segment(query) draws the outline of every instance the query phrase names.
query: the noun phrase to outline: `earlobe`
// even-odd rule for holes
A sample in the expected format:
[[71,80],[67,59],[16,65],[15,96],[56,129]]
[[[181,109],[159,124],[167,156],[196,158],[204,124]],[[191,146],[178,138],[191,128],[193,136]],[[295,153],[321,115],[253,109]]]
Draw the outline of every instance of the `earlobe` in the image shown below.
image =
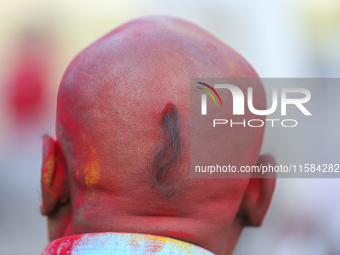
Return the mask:
[[64,204],[68,202],[69,198],[69,192],[67,180],[67,174],[65,161],[63,156],[58,145],[52,138],[47,136],[43,141],[43,152],[42,173],[41,178],[42,200],[42,204],[40,210],[43,215],[48,215],[52,214],[55,210],[58,204]]
[[[247,188],[244,195],[243,200],[241,204],[239,213],[244,219],[244,225],[253,226],[260,226],[264,218],[269,207],[274,190],[276,181],[275,174],[271,174],[268,176],[263,176],[266,178],[251,178]],[[276,164],[275,159],[270,155],[262,155],[259,159],[257,165],[269,165],[275,166]]]

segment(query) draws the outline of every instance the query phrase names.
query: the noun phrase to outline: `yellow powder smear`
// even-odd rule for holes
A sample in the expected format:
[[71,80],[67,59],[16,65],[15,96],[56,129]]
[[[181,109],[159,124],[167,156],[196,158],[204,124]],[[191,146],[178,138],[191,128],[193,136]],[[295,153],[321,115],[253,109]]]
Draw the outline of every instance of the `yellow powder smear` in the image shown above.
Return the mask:
[[[168,244],[170,248],[172,244],[178,247],[182,252],[187,251],[185,252],[190,252],[190,248],[192,247],[192,244],[187,243],[170,238],[166,237],[150,235],[143,235],[135,234],[134,239],[133,237],[131,241],[130,239],[130,244],[135,245],[139,243],[141,241],[143,241],[147,239],[154,241],[153,246],[153,253],[161,251]],[[156,246],[157,242],[158,240],[158,246],[157,244]]]
[[91,146],[90,148],[91,152],[90,150],[89,160],[87,161],[83,171],[84,178],[86,185],[90,187],[98,182],[100,178],[100,166],[98,162],[97,161],[96,153],[95,149]]
[[171,244],[171,243],[177,246],[184,251],[189,251],[189,250],[192,245],[188,243],[182,242],[175,239],[164,237],[159,236],[155,236],[149,235],[148,238],[152,240],[158,240],[166,244],[166,243]]

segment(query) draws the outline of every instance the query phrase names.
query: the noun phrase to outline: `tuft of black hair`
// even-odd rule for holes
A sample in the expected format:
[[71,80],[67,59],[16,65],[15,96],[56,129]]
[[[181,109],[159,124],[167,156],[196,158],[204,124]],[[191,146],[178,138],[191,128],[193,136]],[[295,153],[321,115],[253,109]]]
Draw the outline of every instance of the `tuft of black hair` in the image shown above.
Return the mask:
[[180,132],[179,118],[178,111],[175,105],[169,102],[165,107],[162,112],[161,123],[161,136],[160,143],[157,150],[153,163],[152,168],[152,176],[156,186],[158,186],[165,196],[170,197],[173,195],[174,184],[178,176],[178,172],[176,172],[176,164],[180,158],[182,147],[182,142]]

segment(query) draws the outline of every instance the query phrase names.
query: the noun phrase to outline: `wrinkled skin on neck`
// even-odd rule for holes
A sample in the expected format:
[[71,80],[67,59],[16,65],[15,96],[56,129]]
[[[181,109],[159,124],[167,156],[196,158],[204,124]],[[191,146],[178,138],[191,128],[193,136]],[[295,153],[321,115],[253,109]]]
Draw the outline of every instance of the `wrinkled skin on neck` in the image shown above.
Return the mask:
[[[212,77],[253,78],[258,77],[252,67],[235,51],[199,27],[184,21],[171,18],[158,17],[140,19],[126,24],[114,30],[81,52],[71,63],[64,75],[59,89],[57,117],[57,142],[49,138],[44,142],[44,159],[42,184],[43,198],[42,212],[49,216],[50,240],[75,234],[110,231],[162,235],[196,244],[217,254],[228,254],[233,250],[244,224],[259,226],[269,205],[273,184],[270,191],[263,191],[263,181],[254,179],[190,179],[189,174],[190,125],[202,125],[190,121],[190,77]],[[170,102],[176,106],[180,115],[182,137],[185,151],[177,166],[178,178],[175,192],[168,198],[153,184],[150,173],[150,166],[160,140],[160,120],[164,107]],[[225,164],[237,165],[242,164],[257,165],[264,130],[246,128],[241,131],[219,132],[220,139],[228,142],[220,144],[217,157],[225,157]],[[259,109],[265,109],[265,96],[262,86],[257,86],[254,105]],[[59,182],[50,180],[52,164],[61,177]],[[256,207],[264,197],[270,197],[264,208]],[[54,155],[55,163],[48,165],[50,155]],[[259,211],[257,215],[251,215],[250,210]],[[213,144],[204,144],[208,148],[213,148]]]

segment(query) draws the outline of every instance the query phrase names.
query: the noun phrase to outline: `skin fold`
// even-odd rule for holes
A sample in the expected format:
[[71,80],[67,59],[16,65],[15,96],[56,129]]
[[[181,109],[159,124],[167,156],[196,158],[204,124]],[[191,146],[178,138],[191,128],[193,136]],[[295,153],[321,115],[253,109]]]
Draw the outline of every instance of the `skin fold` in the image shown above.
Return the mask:
[[[78,234],[100,232],[119,232],[153,234],[170,237],[198,245],[216,254],[231,254],[243,227],[247,225],[260,225],[268,209],[276,180],[271,178],[261,179],[250,178],[234,179],[192,179],[189,172],[190,124],[204,131],[209,128],[197,120],[190,120],[190,77],[258,78],[257,74],[246,60],[231,48],[201,28],[182,20],[165,17],[152,17],[135,20],[112,31],[85,49],[71,62],[62,79],[59,90],[57,108],[57,138],[45,137],[43,144],[42,198],[41,213],[48,216],[49,236],[51,241],[61,237]],[[153,182],[150,167],[161,139],[161,114],[169,103],[175,105],[178,111],[181,125],[180,130],[184,150],[176,167],[176,179],[172,196],[165,196]],[[208,150],[216,150],[216,158],[222,158],[225,164],[241,165],[276,164],[271,156],[259,156],[264,128],[246,128],[227,132],[219,128],[214,135],[222,141],[216,149],[213,143],[201,144]],[[254,105],[258,109],[265,109],[265,92],[260,83],[254,85]],[[246,117],[252,117],[251,113],[245,112]],[[245,92],[248,85],[240,88]]]

